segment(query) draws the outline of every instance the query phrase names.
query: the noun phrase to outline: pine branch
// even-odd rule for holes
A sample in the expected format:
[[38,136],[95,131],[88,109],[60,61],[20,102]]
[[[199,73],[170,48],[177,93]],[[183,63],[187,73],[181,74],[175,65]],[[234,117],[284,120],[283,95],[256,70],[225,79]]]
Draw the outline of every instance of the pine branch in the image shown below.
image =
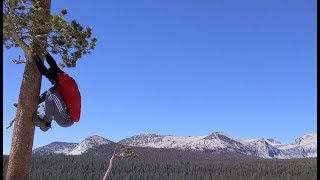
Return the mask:
[[[9,22],[8,24],[7,24],[10,29],[9,31],[13,37],[14,39],[17,43],[24,51],[25,52],[29,51],[30,49],[30,48],[21,38],[16,31],[14,26],[13,24]],[[9,18],[8,15],[9,14],[2,14],[6,17],[4,18]]]
[[30,49],[30,47],[23,41],[15,30],[13,26],[11,25],[8,26],[12,27],[12,30],[10,30],[11,33],[14,38],[18,44],[24,51],[25,52],[29,51]]

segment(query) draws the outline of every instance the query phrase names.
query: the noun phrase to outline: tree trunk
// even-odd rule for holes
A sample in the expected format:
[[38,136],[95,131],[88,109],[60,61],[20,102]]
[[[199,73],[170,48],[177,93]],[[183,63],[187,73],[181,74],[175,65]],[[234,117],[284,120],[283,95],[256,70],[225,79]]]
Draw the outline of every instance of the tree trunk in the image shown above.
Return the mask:
[[[24,49],[26,60],[25,68],[19,97],[14,128],[10,153],[9,157],[8,166],[6,177],[7,180],[28,180],[30,172],[31,165],[32,151],[34,135],[35,127],[32,122],[32,115],[37,112],[38,103],[40,91],[41,81],[41,74],[37,68],[36,64],[33,60],[33,51],[39,55],[44,53],[46,49],[46,44],[42,44],[31,42],[30,47],[32,49],[28,50]],[[40,5],[50,11],[50,0],[41,0]],[[48,28],[46,31],[37,29],[33,31],[36,32],[48,33]],[[46,42],[46,38],[42,39]]]
[[34,134],[35,128],[32,122],[32,115],[36,112],[38,103],[40,88],[41,80],[41,76],[37,68],[35,63],[26,55],[27,60],[23,77],[23,79],[20,91],[16,116],[10,153],[9,157],[8,168],[6,178],[8,180],[28,180],[31,164],[32,150]]

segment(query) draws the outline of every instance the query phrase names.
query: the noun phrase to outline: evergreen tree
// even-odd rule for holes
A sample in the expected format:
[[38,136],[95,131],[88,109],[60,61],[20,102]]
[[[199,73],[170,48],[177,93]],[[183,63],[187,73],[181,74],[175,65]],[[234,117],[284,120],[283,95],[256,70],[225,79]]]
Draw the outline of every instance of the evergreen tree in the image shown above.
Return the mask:
[[75,20],[68,22],[63,18],[67,13],[67,9],[62,9],[60,13],[53,15],[50,13],[51,5],[51,0],[3,0],[3,44],[5,48],[19,47],[23,50],[26,60],[22,83],[19,96],[11,147],[7,173],[7,179],[29,179],[32,149],[35,128],[31,120],[33,114],[37,111],[41,80],[41,75],[37,68],[32,55],[37,54],[43,60],[47,47],[53,54],[60,54],[63,61],[59,64],[63,67],[75,67],[77,61],[84,54],[89,53],[95,46],[96,38],[92,38],[92,29],[89,27],[85,28]]

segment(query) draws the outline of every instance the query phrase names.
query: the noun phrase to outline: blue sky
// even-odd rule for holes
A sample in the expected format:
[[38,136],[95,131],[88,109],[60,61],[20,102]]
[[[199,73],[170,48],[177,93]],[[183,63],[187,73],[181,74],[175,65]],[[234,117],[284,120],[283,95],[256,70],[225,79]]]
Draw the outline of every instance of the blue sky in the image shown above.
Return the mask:
[[[52,1],[52,12],[56,12],[65,7],[70,13],[65,17],[69,20],[76,19],[83,25],[93,27],[93,33],[98,39],[97,46],[91,55],[87,55],[78,61],[76,68],[63,70],[76,79],[82,95],[82,109],[80,122],[69,128],[61,128],[53,121],[53,128],[45,133],[36,128],[33,148],[37,148],[55,141],[72,142],[80,142],[85,138],[92,135],[99,135],[116,142],[124,138],[143,133],[157,133],[166,135],[187,136],[207,135],[216,131],[221,131],[239,138],[273,138],[284,143],[290,143],[302,135],[309,133],[316,133],[316,96],[316,70],[316,1],[288,0],[277,1],[233,0],[208,0],[198,1],[192,0],[131,1],[127,0],[87,1],[80,0],[76,3],[69,1]],[[18,100],[24,65],[14,65],[11,60],[24,55],[20,49],[4,50],[3,71],[3,148],[4,154],[9,154],[13,128],[5,129],[15,115],[15,108],[11,105]],[[41,92],[49,88],[51,84],[43,77]],[[59,56],[54,56],[59,63]]]

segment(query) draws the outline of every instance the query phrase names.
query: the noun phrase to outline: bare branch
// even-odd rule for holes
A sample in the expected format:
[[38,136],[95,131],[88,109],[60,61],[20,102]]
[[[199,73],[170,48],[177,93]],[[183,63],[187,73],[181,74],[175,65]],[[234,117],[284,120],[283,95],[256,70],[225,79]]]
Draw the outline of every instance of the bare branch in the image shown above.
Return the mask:
[[114,158],[117,156],[116,151],[118,147],[117,145],[112,156],[109,163],[109,166],[105,175],[103,179],[103,180],[107,180],[111,172],[112,167]]
[[14,122],[15,121],[15,117],[10,123],[8,127],[6,127],[6,129],[10,128]]
[[20,58],[20,54],[19,57],[19,59],[17,60],[13,60],[12,59],[13,63],[18,64],[26,63],[26,61],[25,60],[21,60]]
[[21,61],[15,60],[11,60],[14,62],[12,63],[19,64],[26,63],[26,61],[19,60]]

